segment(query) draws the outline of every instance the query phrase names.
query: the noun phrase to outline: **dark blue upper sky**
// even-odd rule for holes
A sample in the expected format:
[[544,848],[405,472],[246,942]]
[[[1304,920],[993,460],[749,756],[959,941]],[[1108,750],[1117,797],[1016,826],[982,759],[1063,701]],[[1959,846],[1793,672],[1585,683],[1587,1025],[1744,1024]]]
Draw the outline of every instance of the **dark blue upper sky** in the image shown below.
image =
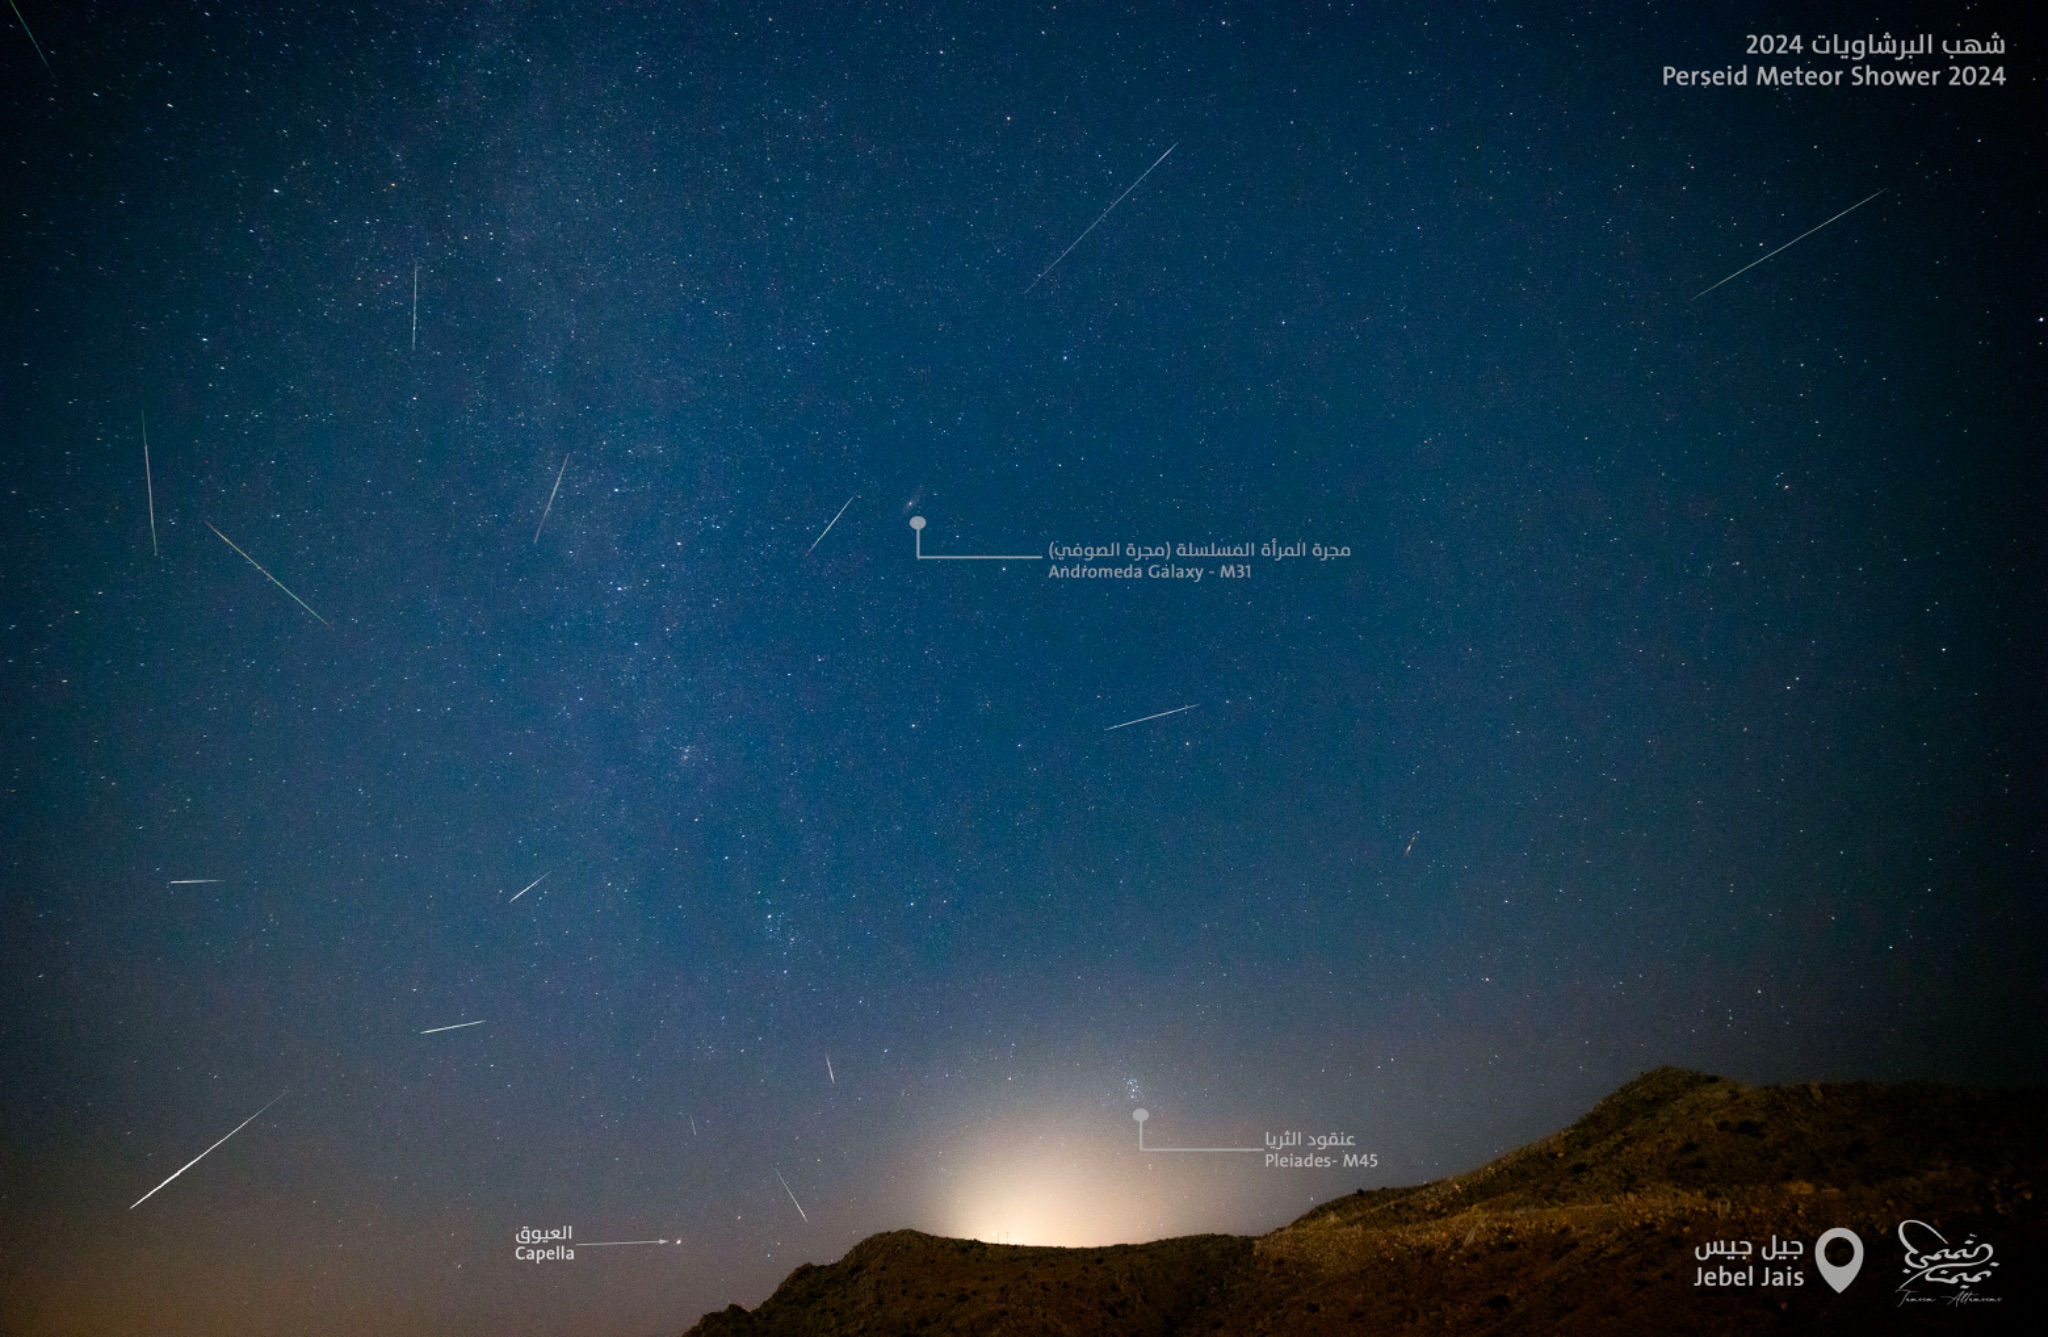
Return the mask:
[[[1891,91],[1669,88],[1661,69],[1744,66],[1747,19],[1651,6],[313,6],[291,14],[23,5],[50,70],[16,23],[0,36],[0,702],[0,1324],[22,1332],[664,1332],[895,1225],[1062,1242],[1268,1227],[1356,1186],[1432,1178],[1555,1127],[1633,1073],[1668,1061],[1750,1078],[2041,1080],[2042,49],[2011,8],[1804,12],[1777,28],[2007,39],[2003,85]],[[924,552],[1041,554],[1058,544],[1325,543],[1346,557],[1248,560],[1249,578],[1056,580],[1042,561],[918,562]],[[1130,1137],[1136,1106],[1161,1144],[1340,1127],[1380,1154],[1379,1169],[1285,1175],[1230,1161],[1158,1165]],[[581,1238],[682,1241],[515,1264],[515,1231],[566,1224]],[[282,1090],[286,1098],[139,1209],[128,1204]],[[1706,286],[1880,189],[1885,194],[1702,298]],[[1174,151],[1034,287],[1032,281],[1170,146]]]

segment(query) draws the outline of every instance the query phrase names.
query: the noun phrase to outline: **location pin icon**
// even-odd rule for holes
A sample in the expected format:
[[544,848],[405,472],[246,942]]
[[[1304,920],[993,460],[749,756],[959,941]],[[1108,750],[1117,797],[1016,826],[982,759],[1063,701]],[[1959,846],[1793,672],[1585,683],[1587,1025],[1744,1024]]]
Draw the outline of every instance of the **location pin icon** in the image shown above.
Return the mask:
[[[1824,1232],[1816,1241],[1814,1257],[1815,1264],[1823,1279],[1838,1293],[1844,1292],[1857,1276],[1864,1259],[1864,1249],[1859,1236],[1849,1229],[1837,1227]],[[1827,1254],[1828,1245],[1837,1241],[1846,1241],[1852,1251],[1847,1263],[1838,1265],[1830,1261]]]

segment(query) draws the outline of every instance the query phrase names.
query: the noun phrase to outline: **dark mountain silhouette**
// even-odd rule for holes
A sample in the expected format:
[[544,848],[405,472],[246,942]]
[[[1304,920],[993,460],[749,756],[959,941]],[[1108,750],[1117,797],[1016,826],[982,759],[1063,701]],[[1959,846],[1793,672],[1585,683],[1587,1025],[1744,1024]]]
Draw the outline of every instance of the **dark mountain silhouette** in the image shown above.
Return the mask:
[[[1568,1128],[1466,1174],[1417,1187],[1363,1191],[1331,1202],[1263,1237],[1197,1236],[1091,1250],[1003,1246],[896,1231],[867,1238],[835,1265],[799,1267],[758,1310],[729,1309],[703,1317],[688,1337],[875,1337],[933,1333],[1044,1337],[1381,1333],[1583,1334],[1945,1331],[1978,1333],[2045,1330],[2040,1276],[2048,1234],[2041,1197],[2048,1139],[2043,1092],[1861,1083],[1752,1086],[1668,1067],[1629,1082]],[[1920,1284],[1905,1298],[1900,1221],[1927,1221],[1957,1245],[1970,1236],[1993,1247],[1999,1266],[1958,1305],[1955,1285]],[[1703,1289],[1697,1250],[1717,1240],[1750,1240],[1760,1251],[1773,1236],[1801,1242],[1803,1286]],[[1811,1262],[1817,1236],[1835,1225],[1857,1231],[1866,1249],[1860,1273],[1842,1295],[1823,1283]]]

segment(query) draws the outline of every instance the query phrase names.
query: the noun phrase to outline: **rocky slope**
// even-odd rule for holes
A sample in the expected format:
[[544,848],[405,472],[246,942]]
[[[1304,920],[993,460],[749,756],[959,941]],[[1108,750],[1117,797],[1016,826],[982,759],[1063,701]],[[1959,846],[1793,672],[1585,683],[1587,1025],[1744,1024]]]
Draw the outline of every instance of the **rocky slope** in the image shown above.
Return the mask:
[[[1093,1250],[999,1246],[898,1231],[868,1238],[835,1265],[799,1268],[760,1308],[707,1314],[689,1337],[898,1337],[902,1334],[1083,1335],[1433,1333],[1576,1334],[2046,1330],[2041,1275],[2048,1235],[2041,1196],[2048,1159],[2048,1104],[2042,1092],[1853,1083],[1755,1087],[1667,1067],[1621,1087],[1571,1127],[1464,1175],[1411,1188],[1373,1190],[1338,1199],[1263,1237],[1199,1236]],[[1959,1306],[1955,1286],[1922,1285],[1902,1304],[1903,1250],[1895,1230],[1908,1217],[1936,1224],[1954,1244],[1972,1236],[1993,1246],[1999,1267]],[[1761,1249],[1772,1236],[1803,1242],[1802,1286],[1703,1289],[1696,1250],[1714,1240],[1747,1239]],[[1810,1260],[1816,1236],[1834,1225],[1856,1230],[1867,1250],[1860,1274],[1843,1295],[1822,1284]]]

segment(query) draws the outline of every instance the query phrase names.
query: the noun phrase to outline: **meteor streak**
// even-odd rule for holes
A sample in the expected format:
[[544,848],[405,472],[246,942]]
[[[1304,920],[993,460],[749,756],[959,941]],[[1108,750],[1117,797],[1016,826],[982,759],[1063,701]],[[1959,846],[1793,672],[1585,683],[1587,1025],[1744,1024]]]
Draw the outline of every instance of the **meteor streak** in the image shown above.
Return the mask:
[[1026,295],[1096,228],[1140,183],[1178,147],[1177,140],[1121,194],[1060,255],[1039,274],[1026,289]]
[[283,591],[319,622],[331,629],[333,625],[322,617],[259,563],[209,522],[203,522],[219,537],[281,590]]
[[1813,228],[1731,274],[1695,295],[1690,301],[1695,301],[1735,278],[1778,254],[1872,200],[1887,192],[1888,188],[1873,193]]
[[187,885],[218,884],[224,879],[212,878],[196,878],[194,879],[179,879],[169,880],[168,886]]
[[512,897],[510,901],[515,901],[545,880],[549,873],[544,873]]
[[775,1171],[779,1180],[799,1212],[800,1216],[808,1224],[808,1218],[793,1192],[789,1187],[785,1179],[781,1175],[778,1167]]
[[843,505],[809,548],[806,554],[808,556],[836,524],[838,519],[842,516],[853,500],[857,498],[857,493],[855,496],[849,497],[848,502]]
[[220,1146],[265,1112],[289,1091],[281,1093],[229,1133],[131,1205],[131,1211],[139,1206]]
[[1196,703],[1151,715],[1109,726],[1104,731],[1112,731],[1156,719],[1165,717],[1197,708],[1200,703]]
[[537,545],[540,534],[551,511],[552,505],[558,493],[560,484],[565,473],[569,455],[565,453],[565,457],[559,470],[558,475],[540,521],[537,526],[533,542]]
[[55,82],[54,72],[33,33],[14,0],[9,0],[10,6],[36,51],[40,59]]
[[146,423],[146,410],[141,415],[142,442],[145,464],[145,474],[152,543],[153,556],[160,556],[156,523],[154,518],[153,495],[153,477],[151,472]]
[[427,1035],[471,1027],[477,1025],[486,1024],[483,1020],[469,1022],[428,1029],[419,1033],[423,1035]]

